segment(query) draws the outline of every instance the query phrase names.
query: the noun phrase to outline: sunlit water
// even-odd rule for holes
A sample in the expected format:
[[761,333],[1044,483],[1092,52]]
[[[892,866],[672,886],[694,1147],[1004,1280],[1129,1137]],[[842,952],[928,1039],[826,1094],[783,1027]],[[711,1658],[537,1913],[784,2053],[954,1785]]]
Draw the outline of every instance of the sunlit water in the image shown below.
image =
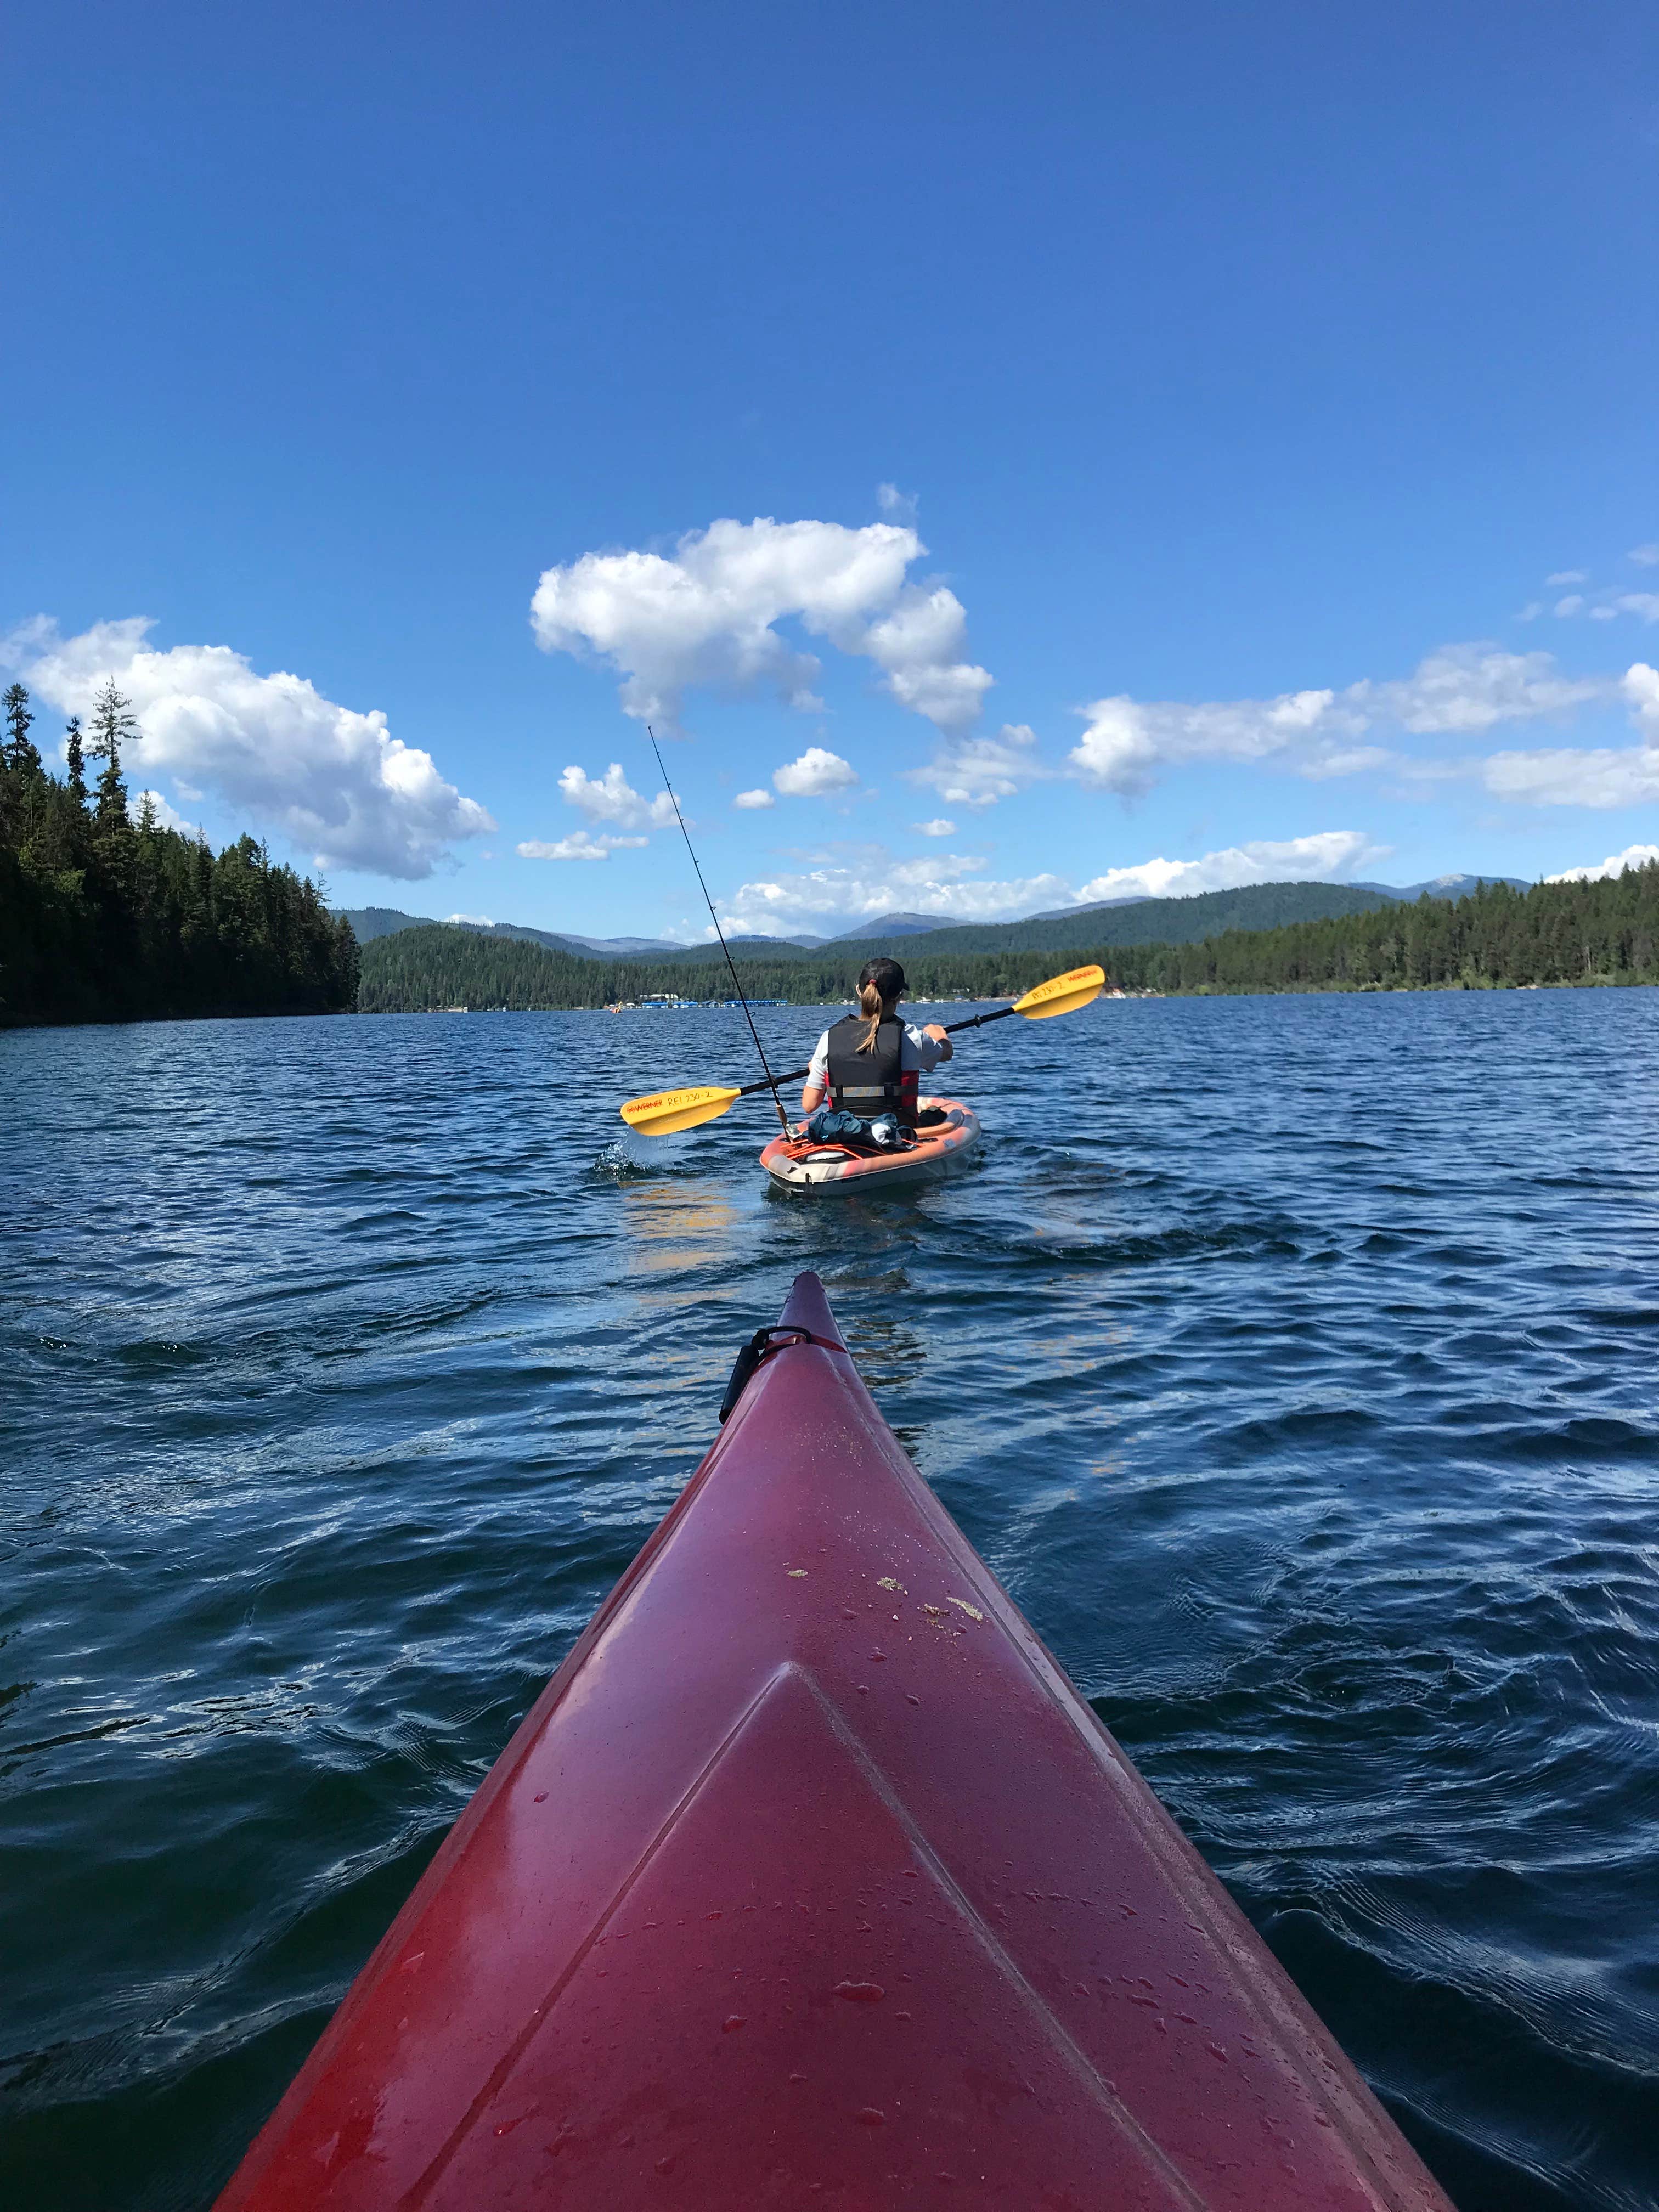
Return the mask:
[[[720,1013],[344,1019],[45,1031],[0,1036],[4,1278],[0,1368],[0,2175],[28,2212],[172,2212],[209,2202],[513,1726],[702,1453],[735,1346],[816,1266],[877,1399],[921,1469],[1469,2212],[1659,2202],[1659,995],[1635,992],[1115,1003],[970,1040],[951,1075],[985,1117],[981,1161],[935,1191],[860,1202],[776,1198],[755,1170],[765,1102],[658,1146],[626,1137],[614,1102],[666,1081],[750,1078],[738,1018]],[[782,1061],[799,1063],[824,1017],[798,1009],[761,1017]]]

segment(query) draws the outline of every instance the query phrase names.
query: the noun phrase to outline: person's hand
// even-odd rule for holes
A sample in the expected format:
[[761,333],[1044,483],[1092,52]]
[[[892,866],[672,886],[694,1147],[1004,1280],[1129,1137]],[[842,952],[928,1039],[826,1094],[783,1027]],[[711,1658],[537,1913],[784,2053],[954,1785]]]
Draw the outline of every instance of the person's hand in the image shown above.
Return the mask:
[[947,1032],[942,1025],[935,1024],[926,1026],[923,1034],[936,1042],[942,1043],[947,1042]]

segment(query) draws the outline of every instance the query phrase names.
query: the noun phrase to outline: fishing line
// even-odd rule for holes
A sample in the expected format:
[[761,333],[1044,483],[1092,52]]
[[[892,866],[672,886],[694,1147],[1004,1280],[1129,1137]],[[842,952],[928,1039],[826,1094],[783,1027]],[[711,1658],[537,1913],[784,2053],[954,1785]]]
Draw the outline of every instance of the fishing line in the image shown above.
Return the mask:
[[647,725],[647,736],[653,746],[662,781],[673,809],[737,992],[778,1114],[781,1127],[787,1134],[789,1123],[753,1018],[751,1012],[699,865],[651,726]]

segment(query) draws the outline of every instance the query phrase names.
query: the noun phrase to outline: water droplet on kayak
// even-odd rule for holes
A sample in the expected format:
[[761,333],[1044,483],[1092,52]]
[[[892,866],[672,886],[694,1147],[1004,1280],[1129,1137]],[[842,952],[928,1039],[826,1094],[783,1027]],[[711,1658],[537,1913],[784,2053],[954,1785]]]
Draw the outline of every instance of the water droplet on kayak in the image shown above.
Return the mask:
[[423,1950],[411,1954],[402,1962],[400,1972],[406,1973],[412,1972],[417,1969],[424,1959],[425,1954]]
[[801,2083],[805,2081],[806,2077],[803,2075],[799,2073],[792,2073],[788,2077],[789,2081],[793,2083]]
[[870,2003],[878,2002],[884,1999],[885,1992],[882,1986],[872,1982],[859,1982],[843,1981],[836,1985],[834,1994],[848,2002]]
[[902,1584],[890,1577],[884,1577],[878,1579],[878,1586],[901,1595],[908,1594]]
[[910,2012],[904,2010],[901,2010],[896,2013],[896,2016],[898,2020],[908,2021],[913,2018]]
[[885,1654],[878,1650],[873,1650],[870,1655],[872,1661],[880,1662],[884,1661]]
[[790,1578],[806,1578],[810,1571],[803,1569],[792,1569],[787,1571]]
[[740,2028],[746,2024],[745,2016],[733,2014],[727,2017],[722,2023],[723,2033],[732,2033]]
[[723,1917],[720,1911],[712,1911],[705,1915],[705,1918],[709,1921],[717,1921]]
[[868,1694],[868,1685],[860,1684],[856,1686],[858,1694]]
[[848,1607],[842,1607],[842,1617],[845,1620],[849,1621],[855,1620],[858,1617],[855,1610]]
[[920,1698],[913,1694],[907,1693],[907,1702],[915,1706],[919,1706],[921,1703]]
[[666,2174],[672,2172],[675,2162],[673,2154],[670,2154],[659,2158],[656,2162],[655,2169],[659,2173]]
[[1224,2049],[1213,2044],[1208,2044],[1206,2048],[1212,2057],[1222,2063],[1228,2063],[1228,2056]]
[[860,2109],[855,2116],[861,2124],[870,2126],[878,2126],[885,2124],[885,2114],[879,2108],[866,2107]]
[[535,1794],[533,1802],[538,1804],[546,1802],[549,1793],[544,1790]]

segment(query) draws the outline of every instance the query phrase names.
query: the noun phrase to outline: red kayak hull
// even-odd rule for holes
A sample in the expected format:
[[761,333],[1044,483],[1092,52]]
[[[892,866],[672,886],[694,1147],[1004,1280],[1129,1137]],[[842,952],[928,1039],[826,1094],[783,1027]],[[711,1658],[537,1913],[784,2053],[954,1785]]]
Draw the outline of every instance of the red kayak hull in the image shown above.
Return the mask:
[[783,1317],[807,1336],[769,1353],[703,1464],[560,1668],[446,1842],[219,2202],[224,2212],[451,2212],[833,2206],[843,2212],[963,2201],[1028,2211],[1449,2212],[1445,2200],[1320,2024],[908,1462],[854,1370],[816,1277],[803,1275]]

